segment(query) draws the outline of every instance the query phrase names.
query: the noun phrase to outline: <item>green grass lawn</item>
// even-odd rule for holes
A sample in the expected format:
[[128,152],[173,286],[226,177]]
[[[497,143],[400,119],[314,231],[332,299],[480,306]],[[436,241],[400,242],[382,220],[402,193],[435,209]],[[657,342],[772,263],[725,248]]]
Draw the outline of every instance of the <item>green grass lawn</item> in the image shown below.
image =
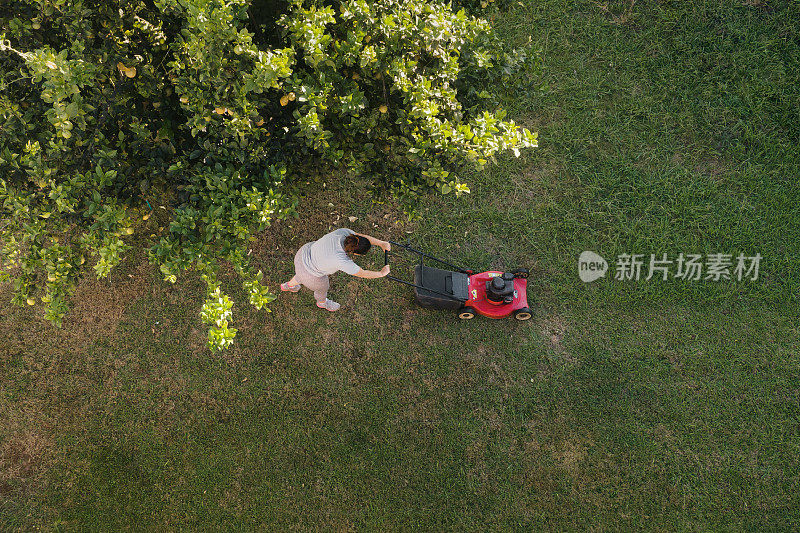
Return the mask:
[[[461,322],[451,313],[418,308],[406,286],[335,276],[331,296],[344,304],[336,315],[319,311],[308,292],[279,296],[270,314],[253,310],[231,276],[224,286],[235,296],[236,345],[223,354],[209,354],[199,316],[204,284],[189,276],[170,286],[140,255],[127,258],[108,282],[88,279],[80,286],[62,331],[53,330],[35,308],[13,308],[7,286],[0,298],[0,529],[113,530],[119,529],[288,530],[686,530],[789,531],[800,522],[800,322],[796,310],[800,278],[800,193],[800,5],[795,2],[594,2],[526,1],[494,20],[508,40],[521,45],[530,38],[541,51],[543,74],[527,76],[503,98],[512,119],[539,132],[540,148],[470,177],[471,195],[426,199],[419,221],[407,222],[391,207],[341,199],[354,191],[337,185],[305,202],[307,216],[275,227],[253,246],[253,256],[273,286],[290,276],[295,248],[355,215],[354,230],[406,241],[476,269],[532,267],[528,290],[535,317],[529,322],[476,320]],[[612,262],[621,253],[726,253],[764,256],[758,281],[614,281],[613,274],[587,285],[577,277],[577,256],[592,249]]]

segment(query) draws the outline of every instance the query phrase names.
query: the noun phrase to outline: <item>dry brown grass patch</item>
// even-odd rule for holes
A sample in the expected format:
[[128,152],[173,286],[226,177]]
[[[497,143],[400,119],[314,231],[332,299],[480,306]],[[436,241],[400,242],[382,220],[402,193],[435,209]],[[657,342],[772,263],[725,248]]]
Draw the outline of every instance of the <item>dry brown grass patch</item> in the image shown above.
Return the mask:
[[52,437],[44,428],[33,427],[33,421],[20,422],[20,419],[30,419],[27,415],[21,413],[11,414],[8,409],[2,409],[4,430],[0,431],[0,498],[7,499],[13,498],[14,493],[20,492],[25,493],[35,489],[44,482],[45,475],[55,460],[56,448]]
[[621,9],[613,5],[609,5],[610,2],[596,3],[597,7],[608,17],[613,24],[623,25],[628,23],[633,18],[633,8],[637,0],[625,0]]
[[418,387],[411,387],[404,390],[399,397],[400,405],[405,407],[400,410],[400,418],[407,421],[417,423],[425,427],[433,427],[438,426],[441,420],[441,414],[435,398],[431,396],[423,398]]
[[557,315],[549,315],[538,320],[538,326],[549,347],[554,351],[561,355],[569,363],[575,363],[576,359],[573,355],[566,351],[563,345],[563,341],[569,330],[566,320],[562,317]]
[[130,260],[134,262],[128,272],[112,271],[111,280],[98,280],[91,272],[87,272],[77,286],[71,299],[72,305],[63,321],[64,327],[58,334],[75,350],[84,351],[87,346],[99,338],[106,338],[114,334],[128,306],[143,296],[151,285],[153,268],[142,255]]
[[586,458],[587,454],[586,448],[583,443],[576,439],[562,440],[551,451],[552,456],[559,466],[567,471],[573,476],[577,475],[581,465]]
[[714,181],[719,182],[724,175],[729,171],[728,165],[716,157],[707,156],[701,159],[694,168],[695,173],[711,177]]
[[749,7],[756,8],[767,11],[771,11],[772,6],[768,0],[741,0],[741,3]]

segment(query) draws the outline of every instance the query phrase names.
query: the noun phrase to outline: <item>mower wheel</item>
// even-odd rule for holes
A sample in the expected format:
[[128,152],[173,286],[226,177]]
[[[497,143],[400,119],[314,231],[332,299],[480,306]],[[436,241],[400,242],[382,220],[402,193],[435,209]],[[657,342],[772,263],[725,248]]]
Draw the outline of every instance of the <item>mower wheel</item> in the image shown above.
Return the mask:
[[529,320],[532,316],[530,309],[526,307],[513,311],[513,315],[516,320],[522,321]]
[[515,278],[526,279],[529,277],[529,270],[524,268],[519,268],[521,269],[517,269],[512,272],[513,273]]
[[475,317],[475,312],[470,308],[465,308],[460,311],[458,315],[460,319],[465,320],[471,319]]

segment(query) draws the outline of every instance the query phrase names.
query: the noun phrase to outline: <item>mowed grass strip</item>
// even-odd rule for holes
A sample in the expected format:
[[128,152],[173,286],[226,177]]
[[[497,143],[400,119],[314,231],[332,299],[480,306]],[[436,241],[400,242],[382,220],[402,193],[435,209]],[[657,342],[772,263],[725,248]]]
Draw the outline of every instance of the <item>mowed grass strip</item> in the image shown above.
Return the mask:
[[[336,276],[331,296],[345,305],[336,315],[319,311],[308,291],[279,297],[268,314],[251,309],[232,277],[224,282],[235,298],[236,346],[225,354],[209,354],[199,319],[203,283],[189,276],[171,287],[138,256],[125,261],[111,284],[84,282],[64,331],[55,332],[30,308],[12,308],[4,292],[0,316],[0,513],[8,529],[289,529],[344,530],[657,529],[789,530],[799,521],[800,323],[791,308],[797,293],[797,77],[797,11],[791,3],[607,3],[548,1],[524,3],[494,21],[511,41],[521,45],[530,37],[541,50],[544,69],[503,101],[515,120],[540,132],[541,148],[471,177],[471,196],[426,199],[420,222],[404,222],[393,207],[357,203],[357,189],[344,187],[307,199],[310,215],[275,227],[252,250],[273,286],[289,277],[294,249],[337,225],[414,244],[468,267],[480,269],[530,266],[534,318],[527,323],[478,319],[460,323],[451,312],[418,309],[405,286]],[[576,255],[588,248],[612,260],[617,253],[762,253],[762,278],[754,282],[580,282]]]

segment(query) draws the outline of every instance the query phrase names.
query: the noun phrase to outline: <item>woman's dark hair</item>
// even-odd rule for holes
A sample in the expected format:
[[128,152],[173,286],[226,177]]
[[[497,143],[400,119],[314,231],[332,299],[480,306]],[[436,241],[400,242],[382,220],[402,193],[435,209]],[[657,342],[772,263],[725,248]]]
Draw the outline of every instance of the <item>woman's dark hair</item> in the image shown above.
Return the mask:
[[343,245],[345,251],[349,253],[364,254],[371,248],[371,244],[368,239],[362,236],[350,235],[345,238]]

